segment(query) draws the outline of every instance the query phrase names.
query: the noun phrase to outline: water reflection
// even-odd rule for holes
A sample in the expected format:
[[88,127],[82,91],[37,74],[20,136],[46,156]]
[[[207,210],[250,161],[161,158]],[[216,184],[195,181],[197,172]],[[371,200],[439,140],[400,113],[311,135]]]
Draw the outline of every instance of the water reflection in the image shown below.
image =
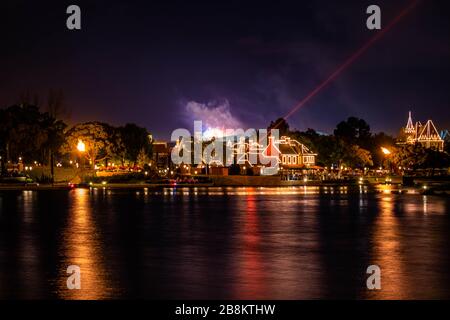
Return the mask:
[[244,191],[245,196],[242,202],[240,202],[238,207],[240,218],[240,223],[242,230],[239,232],[241,236],[236,238],[236,246],[239,250],[237,253],[238,259],[236,259],[235,271],[237,275],[237,278],[234,295],[240,295],[245,299],[249,299],[253,298],[260,299],[267,297],[267,289],[266,285],[267,281],[267,269],[263,266],[263,261],[261,243],[261,234],[259,228],[259,214],[257,208],[257,200],[254,194]]
[[[69,191],[0,193],[0,297],[86,299],[133,298],[210,299],[286,299],[353,298],[397,299],[410,298],[449,298],[449,219],[450,199],[443,197],[393,194],[391,186],[382,186],[379,194],[366,186],[346,187],[301,187],[279,188],[260,187],[212,188],[145,188],[139,190],[79,189]],[[377,263],[382,269],[382,290],[374,292],[366,289],[366,267]],[[80,265],[82,290],[68,290],[66,269],[70,265]]]
[[381,268],[382,282],[382,291],[373,291],[369,297],[376,295],[376,297],[384,299],[404,299],[407,294],[407,280],[400,241],[398,221],[394,210],[395,200],[392,195],[381,197],[380,206],[380,210],[374,226],[372,247],[374,252],[372,262]]
[[42,266],[39,259],[39,252],[36,240],[30,231],[34,228],[36,221],[35,213],[33,209],[34,203],[36,200],[36,195],[31,191],[22,191],[21,195],[17,199],[17,204],[19,209],[23,214],[21,223],[21,227],[24,230],[19,239],[17,255],[17,268],[20,270],[26,270],[25,280],[22,284],[24,287],[29,286],[34,289],[23,293],[25,298],[32,298],[41,293],[40,286],[43,285],[41,279],[32,275],[43,271],[42,270]]
[[389,194],[381,197],[379,214],[375,222],[372,235],[373,241],[373,263],[380,266],[382,273],[382,290],[368,293],[367,297],[371,298],[392,299],[426,299],[439,293],[444,295],[449,293],[448,276],[445,272],[434,272],[442,268],[437,266],[442,262],[448,267],[448,259],[441,256],[444,251],[448,250],[448,236],[444,230],[448,229],[448,220],[430,217],[429,214],[438,215],[448,214],[448,199],[439,197],[421,196],[401,196]]
[[[107,298],[109,293],[108,288],[107,270],[103,257],[104,247],[101,239],[101,235],[97,230],[93,216],[94,213],[91,204],[89,190],[83,189],[76,189],[72,191],[72,197],[71,209],[67,215],[67,224],[62,233],[61,253],[60,276],[57,280],[58,294],[60,298],[73,299],[94,299]],[[75,265],[80,266],[81,272],[81,290],[67,290],[66,281],[69,275],[66,272],[68,266]]]

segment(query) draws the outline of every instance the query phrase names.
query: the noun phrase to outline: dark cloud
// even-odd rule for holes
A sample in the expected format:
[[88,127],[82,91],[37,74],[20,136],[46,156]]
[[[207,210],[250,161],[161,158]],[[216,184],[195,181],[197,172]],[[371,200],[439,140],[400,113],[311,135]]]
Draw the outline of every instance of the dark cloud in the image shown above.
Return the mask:
[[[28,90],[45,95],[50,87],[64,90],[74,121],[100,120],[115,123],[135,122],[146,127],[160,137],[168,138],[173,129],[186,125],[185,103],[189,101],[203,102],[228,100],[230,114],[247,127],[265,127],[269,121],[285,114],[374,34],[365,27],[367,1],[244,1],[210,2],[204,1],[79,1],[83,14],[82,31],[72,32],[65,29],[65,8],[68,3],[18,1],[1,3],[0,10],[5,15],[0,24],[0,36],[4,39],[0,57],[0,106],[14,103],[21,92]],[[410,108],[420,119],[434,118],[439,127],[450,127],[448,71],[450,67],[449,16],[445,1],[422,1],[417,7],[338,77],[289,119],[291,126],[301,129],[311,127],[330,132],[337,122],[351,115],[365,118],[374,129],[396,133]],[[410,1],[379,1],[384,24],[395,17]]]

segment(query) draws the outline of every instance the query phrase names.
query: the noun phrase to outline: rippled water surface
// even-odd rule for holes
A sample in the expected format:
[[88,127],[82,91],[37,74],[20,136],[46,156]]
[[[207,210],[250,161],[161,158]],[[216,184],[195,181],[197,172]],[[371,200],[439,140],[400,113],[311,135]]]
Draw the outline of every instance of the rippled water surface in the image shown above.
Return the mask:
[[[80,299],[140,298],[200,299],[307,299],[326,298],[391,299],[450,298],[449,218],[450,199],[443,197],[369,192],[365,187],[352,189],[345,187],[296,187],[292,188],[196,188],[121,190],[93,189],[78,189],[67,191],[0,191],[0,298],[57,298]],[[366,268],[373,264],[380,266],[382,273],[382,289],[375,292],[366,289]],[[66,269],[70,264],[81,267],[81,290],[68,290]]]

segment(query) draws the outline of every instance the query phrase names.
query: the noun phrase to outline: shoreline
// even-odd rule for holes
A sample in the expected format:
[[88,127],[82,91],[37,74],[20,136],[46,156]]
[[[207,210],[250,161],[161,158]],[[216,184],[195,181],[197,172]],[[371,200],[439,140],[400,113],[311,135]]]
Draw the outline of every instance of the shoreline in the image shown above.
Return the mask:
[[[450,195],[450,189],[432,188],[425,189],[419,186],[413,186],[407,187],[396,184],[374,183],[367,183],[361,184],[352,182],[352,183],[347,182],[325,183],[312,181],[307,183],[286,184],[268,185],[220,185],[212,183],[180,184],[167,184],[145,183],[118,183],[96,184],[77,186],[71,186],[67,184],[63,184],[19,185],[0,185],[0,192],[23,191],[59,191],[66,190],[68,191],[81,188],[86,189],[128,190],[145,189],[171,188],[175,189],[180,188],[225,188],[229,187],[234,188],[277,188],[300,187],[362,187],[373,187],[372,193],[384,193],[403,195],[429,195],[446,196]],[[392,189],[380,190],[375,187],[384,185],[393,187]]]
[[[253,185],[225,184],[205,183],[183,184],[168,184],[146,183],[119,183],[97,184],[78,186],[71,186],[68,184],[56,184],[52,185],[50,184],[28,185],[0,185],[0,191],[17,190],[70,190],[78,188],[83,188],[87,189],[92,188],[121,189],[158,188],[162,187],[169,188],[186,188],[209,187],[296,187],[311,186],[315,187],[326,186],[358,186],[358,184],[350,183],[319,183],[286,184],[266,185],[255,184]],[[365,184],[369,186],[374,184]]]

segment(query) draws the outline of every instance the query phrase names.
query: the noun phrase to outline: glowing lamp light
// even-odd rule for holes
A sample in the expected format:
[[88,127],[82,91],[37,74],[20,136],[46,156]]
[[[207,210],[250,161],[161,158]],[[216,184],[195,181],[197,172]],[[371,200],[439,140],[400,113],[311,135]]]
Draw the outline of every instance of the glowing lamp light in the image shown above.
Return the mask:
[[392,152],[388,149],[384,147],[381,147],[381,149],[383,153],[383,154],[388,155],[392,154],[390,153]]
[[79,152],[85,152],[86,148],[85,149],[85,144],[82,140],[78,140],[77,148]]

